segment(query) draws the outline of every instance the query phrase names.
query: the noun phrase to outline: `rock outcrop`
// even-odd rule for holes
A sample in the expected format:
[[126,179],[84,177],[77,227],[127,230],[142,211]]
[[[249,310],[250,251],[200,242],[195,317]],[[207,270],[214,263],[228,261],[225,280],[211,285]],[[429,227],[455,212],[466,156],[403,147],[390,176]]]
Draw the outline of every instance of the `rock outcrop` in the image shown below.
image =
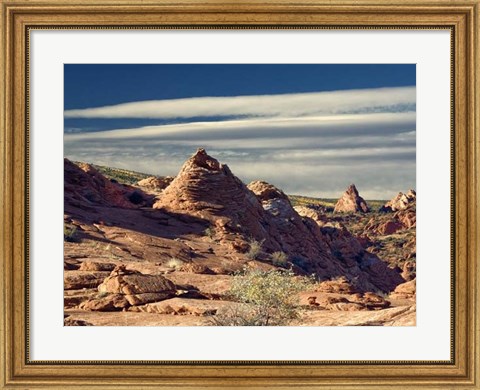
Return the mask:
[[314,273],[320,278],[327,279],[341,275],[356,281],[357,287],[364,291],[378,289],[390,292],[395,286],[403,281],[399,274],[371,255],[364,257],[345,252],[354,243],[354,247],[363,254],[364,250],[345,229],[336,229],[332,234],[343,237],[334,239],[337,243],[342,241],[345,256],[338,257],[333,251],[329,236],[333,235],[322,232],[318,223],[309,218],[300,216],[292,206],[288,198],[281,190],[266,182],[256,181],[246,186],[232,173],[228,167],[207,154],[204,149],[199,149],[183,166],[178,175],[159,197],[153,207],[178,215],[187,214],[209,222],[209,235],[224,246],[232,248],[230,255],[238,254],[240,261],[245,261],[252,240],[261,245],[261,249],[255,258],[269,262],[269,256],[275,252],[282,252],[287,256],[288,262],[296,267],[297,272]]
[[276,250],[281,250],[280,246],[269,237],[268,230],[269,222],[259,201],[251,191],[232,173],[227,165],[220,164],[217,160],[207,154],[204,149],[199,149],[191,158],[186,161],[178,175],[159,197],[153,208],[165,210],[172,213],[192,215],[208,222],[212,231],[211,236],[217,236],[225,243],[229,242],[240,249],[244,245],[240,242],[234,243],[238,239],[249,237],[259,241],[263,240],[266,247]]
[[334,212],[349,212],[353,213],[360,212],[364,213],[369,212],[369,208],[367,204],[364,199],[360,196],[358,191],[354,184],[351,184],[346,191],[342,196],[337,202],[334,209]]
[[[75,163],[65,160],[64,303],[66,318],[65,325],[212,325],[212,317],[237,309],[240,303],[231,301],[230,289],[235,278],[233,274],[244,269],[275,270],[290,268],[298,275],[315,274],[317,282],[299,294],[300,325],[411,325],[415,323],[415,255],[415,201],[405,209],[383,214],[331,214],[331,209],[323,209],[314,201],[298,201],[302,206],[293,207],[290,198],[273,185],[260,180],[244,185],[227,167],[201,149],[184,164],[180,173],[165,189],[154,176],[135,186],[122,184],[107,178],[87,164]],[[361,210],[362,200],[355,189],[351,189],[355,203]],[[390,304],[379,291],[390,293],[393,309]],[[365,223],[372,217],[376,217],[369,226],[376,231],[366,229]],[[256,254],[251,254],[254,244],[258,246]],[[398,227],[402,228],[389,236]]]
[[99,293],[116,294],[123,295],[130,305],[142,305],[151,302],[155,302],[174,297],[176,292],[176,288],[174,283],[160,275],[145,275],[135,271],[128,270],[123,266],[118,266],[112,272],[98,287]]
[[91,301],[84,302],[82,308],[86,310],[110,310],[121,309],[133,305],[142,305],[151,302],[155,302],[174,297],[176,293],[176,287],[174,283],[160,275],[148,275],[142,274],[136,271],[127,270],[125,266],[117,266],[111,273],[98,287],[98,291],[106,295],[106,297]]
[[412,204],[416,203],[416,193],[414,190],[410,189],[407,194],[401,192],[395,197],[388,202],[383,206],[380,209],[381,212],[393,212],[409,208]]
[[[324,275],[335,274],[340,271],[339,264],[332,260],[330,249],[324,240],[318,238],[315,233],[295,210],[292,206],[287,196],[280,190],[268,183],[260,181],[254,181],[247,186],[257,197],[260,201],[266,213],[270,228],[268,232],[280,246],[282,251],[288,255],[292,263],[307,272],[320,272]],[[321,267],[321,271],[317,268]]]
[[137,182],[137,186],[151,190],[158,191],[160,191],[166,188],[174,179],[173,177],[168,176],[162,177],[153,176],[146,178]]
[[[344,276],[339,279],[346,279],[348,281],[354,281],[354,288],[365,291],[379,289],[383,291],[389,291],[391,286],[396,285],[405,281],[397,272],[390,268],[374,254],[368,252],[357,238],[352,235],[345,226],[338,222],[334,221],[329,221],[324,217],[318,215],[313,218],[304,216],[304,222],[316,236],[318,241],[322,241],[326,243],[329,248],[331,254],[344,268],[344,274],[334,274],[329,276]],[[303,214],[311,216],[313,211],[320,214],[317,210],[306,211],[301,208],[297,208]],[[366,287],[365,280],[373,283],[376,287]]]
[[416,278],[405,283],[403,283],[397,286],[393,293],[390,294],[390,298],[395,299],[408,299],[415,300],[416,296]]
[[403,230],[414,228],[416,227],[416,216],[415,203],[409,207],[409,208],[395,212],[394,214],[387,214],[382,218],[371,218],[365,226],[365,231],[371,232],[377,235],[391,235]]
[[136,193],[134,188],[114,182],[109,180],[89,164],[82,163],[76,164],[65,158],[64,161],[64,192],[65,206],[69,205],[81,208],[87,208],[92,205],[111,206],[125,208],[133,208],[138,207],[136,203],[131,201],[132,195]]

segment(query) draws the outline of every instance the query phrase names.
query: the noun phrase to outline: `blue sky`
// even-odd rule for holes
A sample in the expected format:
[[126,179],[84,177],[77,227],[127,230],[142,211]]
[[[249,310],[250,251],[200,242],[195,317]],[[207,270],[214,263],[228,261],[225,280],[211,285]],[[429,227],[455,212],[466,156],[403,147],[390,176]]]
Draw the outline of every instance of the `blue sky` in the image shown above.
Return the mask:
[[65,156],[72,159],[165,175],[175,175],[185,159],[199,147],[205,147],[210,154],[228,164],[235,173],[246,182],[256,179],[269,181],[290,193],[336,198],[352,182],[356,183],[361,193],[370,198],[388,198],[415,185],[415,65],[177,65],[104,65],[66,64],[64,68]]

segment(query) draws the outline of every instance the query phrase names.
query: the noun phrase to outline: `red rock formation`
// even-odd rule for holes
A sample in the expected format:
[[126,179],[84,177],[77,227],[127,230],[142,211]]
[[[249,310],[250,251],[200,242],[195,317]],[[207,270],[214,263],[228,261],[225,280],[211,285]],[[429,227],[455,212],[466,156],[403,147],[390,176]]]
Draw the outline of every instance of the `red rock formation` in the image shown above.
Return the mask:
[[292,206],[287,196],[280,190],[268,183],[260,181],[254,181],[247,186],[257,197],[261,201],[263,208],[266,212],[270,227],[268,233],[274,237],[275,241],[279,243],[282,251],[289,255],[291,261],[299,267],[308,272],[320,272],[324,275],[339,272],[338,264],[332,261],[330,249],[324,240],[317,237]]
[[214,235],[221,241],[232,246],[232,250],[236,251],[249,248],[243,244],[250,238],[254,239],[260,242],[264,240],[264,247],[273,250],[281,250],[279,243],[272,239],[269,233],[269,220],[259,201],[251,191],[232,173],[227,165],[220,164],[217,160],[208,155],[204,149],[199,149],[191,158],[186,161],[178,175],[159,197],[153,208],[175,213],[192,215],[209,222]]
[[128,199],[136,189],[116,183],[109,180],[89,164],[81,163],[77,165],[65,158],[64,161],[64,194],[65,204],[81,208],[87,207],[91,205],[95,205],[112,206],[126,208],[134,208],[138,207]]
[[377,227],[377,232],[381,235],[390,235],[395,233],[398,231],[403,229],[404,227],[402,223],[398,221],[393,220],[389,220],[381,224]]
[[[395,271],[388,269],[384,263],[370,255],[365,258],[364,263],[360,265],[355,259],[347,257],[340,259],[333,254],[326,237],[321,231],[316,222],[308,218],[302,218],[293,208],[287,196],[273,185],[259,181],[251,183],[248,187],[232,174],[229,168],[207,154],[204,149],[199,149],[184,165],[177,176],[158,198],[153,208],[161,209],[174,214],[186,214],[195,216],[209,222],[215,233],[215,239],[226,246],[230,246],[232,253],[237,252],[238,256],[249,248],[248,241],[252,238],[262,243],[263,260],[269,260],[268,254],[281,250],[287,255],[290,262],[296,265],[299,272],[314,273],[322,279],[345,274],[349,279],[355,279],[360,289],[365,290],[372,289],[391,290],[404,280]],[[364,249],[357,243],[360,251]],[[349,245],[345,241],[345,248]]]
[[401,192],[395,197],[388,202],[380,208],[380,211],[386,212],[404,210],[408,208],[413,204],[416,203],[416,193],[414,190],[410,189],[407,194]]
[[347,280],[355,281],[355,288],[362,290],[372,290],[373,287],[365,288],[365,279],[376,285],[378,289],[385,291],[389,290],[391,285],[396,285],[404,280],[395,271],[389,268],[375,255],[366,251],[364,247],[342,224],[338,222],[330,221],[324,216],[317,215],[313,220],[305,215],[312,215],[312,211],[306,211],[301,208],[297,208],[304,217],[304,222],[316,236],[318,241],[323,241],[329,246],[331,254],[335,259],[345,267],[345,273],[341,274],[347,277]]
[[[115,225],[134,227],[140,232],[129,231],[128,235],[135,238],[128,242],[135,242],[154,237],[159,233],[166,235],[162,248],[174,247],[178,249],[181,245],[175,240],[168,240],[180,235],[198,238],[199,233],[209,226],[209,236],[200,236],[214,243],[215,253],[206,257],[219,258],[218,268],[210,258],[208,267],[218,273],[221,267],[229,266],[227,271],[231,271],[236,267],[240,268],[250,260],[245,252],[249,250],[252,238],[261,244],[261,255],[255,260],[269,261],[273,252],[284,252],[290,264],[295,264],[295,270],[300,273],[314,273],[323,280],[344,276],[361,291],[376,290],[390,291],[403,281],[398,272],[391,269],[374,255],[368,254],[348,231],[340,226],[324,226],[327,222],[300,216],[293,208],[288,198],[284,193],[268,183],[258,182],[251,183],[250,189],[231,173],[229,168],[207,154],[204,149],[199,149],[183,166],[179,174],[159,196],[153,207],[159,211],[131,210],[124,212],[121,220],[115,215],[115,207],[122,207],[130,187],[112,183],[97,172],[88,173],[66,161],[66,204],[72,200],[102,207],[102,215],[107,213],[112,227],[96,226],[104,231],[117,237]],[[164,299],[160,292],[148,288],[146,291],[123,293],[130,305],[137,305],[143,302]],[[137,275],[129,275],[118,277],[112,276],[101,284],[108,294],[118,294],[113,285],[121,279],[148,284],[151,278]],[[103,301],[93,304],[117,308],[118,303]],[[93,193],[95,202],[88,200],[87,193]],[[97,215],[99,207],[91,209],[93,215]],[[188,273],[189,280],[198,274]],[[142,254],[141,247],[134,251]],[[112,212],[108,213],[108,206],[112,206]],[[126,247],[133,253],[127,242]],[[133,225],[131,218],[136,218]]]
[[394,218],[396,218],[401,222],[404,227],[408,229],[409,228],[416,227],[416,208],[414,203],[412,206],[407,209],[399,211],[394,214]]
[[102,293],[118,295],[122,296],[130,305],[137,305],[164,300],[175,296],[176,288],[174,283],[160,275],[148,275],[142,274],[136,271],[127,270],[124,266],[117,266],[111,273],[98,287],[98,291]]
[[407,282],[398,285],[392,294],[390,294],[390,298],[395,299],[410,299],[415,300],[416,296],[416,279],[414,279]]
[[143,188],[159,191],[164,189],[175,179],[172,177],[168,176],[164,177],[160,177],[152,176],[139,181],[138,181],[137,185],[140,187],[145,187]]
[[412,204],[409,208],[399,211],[393,214],[389,214],[385,221],[385,217],[380,219],[376,218],[371,218],[365,226],[365,230],[380,235],[390,235],[402,230],[408,229],[416,227],[416,215],[415,204]]
[[416,278],[416,262],[411,260],[409,260],[404,263],[401,276],[407,281],[410,281]]
[[346,191],[342,196],[337,202],[334,209],[334,212],[362,212],[364,213],[369,212],[369,208],[367,204],[363,198],[359,194],[357,189],[354,184],[351,184]]

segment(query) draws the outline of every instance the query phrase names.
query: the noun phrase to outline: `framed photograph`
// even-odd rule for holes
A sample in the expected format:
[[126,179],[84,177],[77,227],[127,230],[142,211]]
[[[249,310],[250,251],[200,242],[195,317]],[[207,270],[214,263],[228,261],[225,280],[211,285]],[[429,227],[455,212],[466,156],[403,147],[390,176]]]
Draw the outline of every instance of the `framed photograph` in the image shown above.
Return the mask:
[[289,388],[479,388],[478,243],[478,155],[479,85],[478,2],[420,1],[398,5],[388,1],[347,3],[318,0],[295,3],[268,1],[261,4],[244,2],[145,1],[2,1],[2,86],[1,90],[2,186],[1,373],[1,388]]

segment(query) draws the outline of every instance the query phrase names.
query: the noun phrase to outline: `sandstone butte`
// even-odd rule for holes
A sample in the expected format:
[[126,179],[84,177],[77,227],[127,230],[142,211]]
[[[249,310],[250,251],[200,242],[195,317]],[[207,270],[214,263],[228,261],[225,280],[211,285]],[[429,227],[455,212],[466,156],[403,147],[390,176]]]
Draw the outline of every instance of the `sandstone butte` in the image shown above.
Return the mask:
[[364,199],[360,196],[358,191],[355,185],[351,184],[342,196],[337,202],[334,209],[334,212],[347,212],[354,213],[359,212],[366,213],[370,211],[368,206]]
[[[385,325],[403,312],[391,307],[381,300],[374,304],[367,295],[373,291],[390,292],[410,278],[401,277],[402,270],[390,267],[375,254],[366,250],[363,243],[338,221],[331,221],[320,212],[306,207],[293,207],[287,195],[271,184],[256,180],[247,186],[231,172],[228,166],[208,155],[204,149],[200,149],[185,162],[178,175],[154,199],[139,186],[128,186],[109,180],[87,164],[74,164],[65,158],[65,222],[76,227],[79,239],[77,243],[65,241],[65,301],[68,323],[77,325],[83,322],[99,325],[110,325],[125,321],[126,317],[145,325],[206,325],[205,320],[187,317],[223,310],[234,302],[223,301],[233,272],[246,267],[274,269],[271,259],[272,252],[284,252],[294,272],[300,275],[315,274],[318,279],[326,281],[325,290],[306,294],[305,304],[325,301],[325,294],[347,294],[346,301],[327,301],[329,311],[381,310],[392,314],[382,317]],[[337,205],[367,212],[368,207],[352,184]],[[344,322],[322,315],[311,317],[311,325],[326,323],[340,325]],[[253,258],[247,253],[252,240],[261,243],[261,251]],[[185,314],[184,320],[173,320],[163,317],[168,314]],[[103,312],[129,312],[111,318]],[[398,297],[412,299],[411,292]],[[219,304],[205,304],[212,299]],[[362,314],[358,318],[366,321],[367,317]]]

